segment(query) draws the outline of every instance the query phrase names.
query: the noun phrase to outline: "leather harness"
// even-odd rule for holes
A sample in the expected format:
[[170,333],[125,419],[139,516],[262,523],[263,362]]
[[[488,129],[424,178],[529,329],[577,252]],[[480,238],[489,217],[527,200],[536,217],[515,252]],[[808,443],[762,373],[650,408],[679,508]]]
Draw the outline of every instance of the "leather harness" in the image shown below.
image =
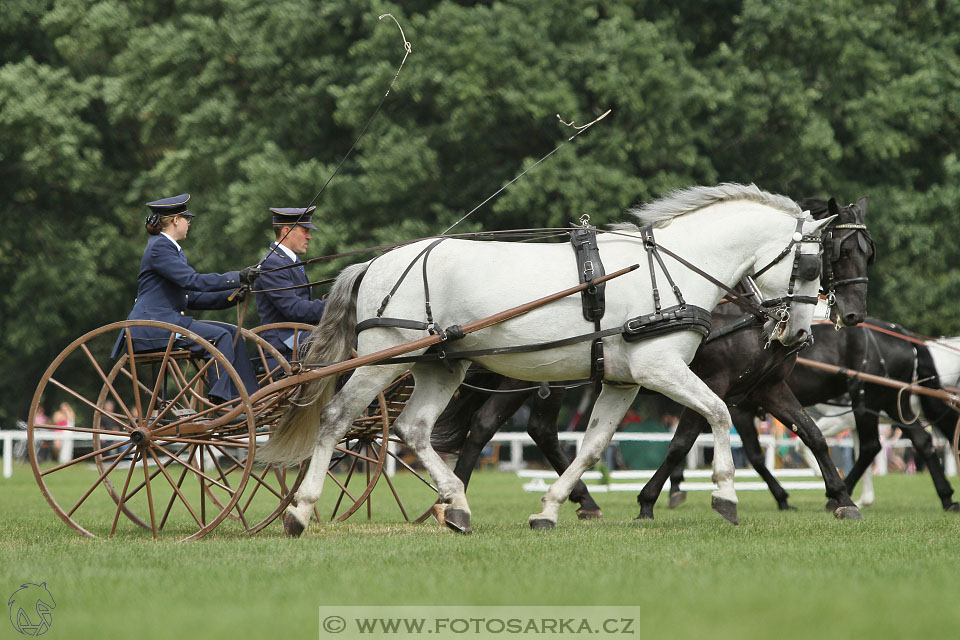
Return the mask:
[[[421,355],[392,358],[379,361],[384,364],[439,360],[450,366],[449,360],[545,350],[591,340],[591,378],[597,393],[604,382],[603,338],[619,334],[626,342],[633,342],[683,330],[693,330],[705,337],[709,334],[711,326],[711,312],[700,307],[687,304],[660,256],[651,224],[641,230],[644,248],[647,253],[655,308],[654,312],[629,319],[621,326],[601,330],[600,322],[605,312],[604,283],[588,287],[581,292],[583,315],[585,319],[594,323],[595,331],[568,338],[541,343],[452,352],[448,352],[439,344]],[[444,343],[464,337],[456,326],[443,330],[437,330],[433,319],[427,274],[427,261],[431,252],[444,238],[436,240],[420,252],[408,265],[379,307],[376,316],[359,322],[356,327],[356,333],[375,327],[386,327],[425,330],[433,334],[442,334]],[[389,302],[417,261],[422,259],[426,322],[383,316]],[[596,239],[596,227],[587,225],[582,218],[582,225],[571,230],[571,242],[577,262],[577,270],[580,283],[589,282],[605,274]],[[654,268],[655,259],[678,299],[678,304],[662,309]]]

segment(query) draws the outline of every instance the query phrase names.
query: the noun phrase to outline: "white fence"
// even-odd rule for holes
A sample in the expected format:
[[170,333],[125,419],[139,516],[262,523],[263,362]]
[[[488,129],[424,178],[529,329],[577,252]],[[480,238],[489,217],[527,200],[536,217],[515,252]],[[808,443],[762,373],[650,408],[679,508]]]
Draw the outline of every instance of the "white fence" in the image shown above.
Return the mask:
[[[764,455],[764,463],[786,490],[823,489],[824,485],[812,468],[776,469],[776,452],[779,447],[797,447],[799,439],[790,437],[781,439],[768,434],[761,434],[759,439]],[[523,488],[529,491],[547,491],[547,481],[558,477],[553,470],[529,469],[524,461],[523,447],[536,445],[525,432],[500,432],[491,441],[509,445],[509,461],[499,463],[499,469],[515,471],[519,477],[532,479]],[[590,485],[590,491],[639,491],[644,484],[630,481],[647,481],[653,474],[654,470],[615,470],[608,473],[610,484],[589,484],[602,478],[603,474],[597,471],[586,472],[582,479]],[[712,434],[702,434],[697,439],[687,458],[686,482],[682,485],[682,490],[711,490],[716,487],[709,481],[712,470],[697,468],[702,465],[704,447],[713,447]],[[620,442],[670,442],[673,433],[650,433],[618,432],[613,435],[613,445],[617,446]],[[887,473],[887,449],[903,449],[913,445],[907,438],[894,441],[883,440],[883,449],[874,462],[874,473],[881,476]],[[736,490],[767,490],[766,484],[760,480],[746,481],[760,478],[754,469],[736,469]],[[947,477],[957,476],[956,463],[945,440],[936,438]],[[579,452],[584,433],[580,432],[563,432],[558,434],[560,441],[573,442]],[[826,438],[831,447],[853,447],[853,439],[848,438]],[[740,436],[731,433],[731,446],[742,446]],[[702,480],[693,483],[688,480]]]
[[[536,445],[525,432],[499,432],[490,442],[509,445],[509,460],[498,464],[498,469],[517,472],[519,476],[533,479],[536,487],[546,488],[545,479],[557,477],[553,471],[527,469],[523,454],[524,447]],[[764,452],[766,466],[779,478],[815,477],[812,469],[775,469],[776,449],[783,446],[796,447],[799,442],[797,438],[778,439],[770,434],[758,436]],[[712,435],[704,434],[698,437],[687,459],[686,477],[692,479],[704,477],[709,478],[710,470],[697,470],[703,458],[703,448],[713,445]],[[2,430],[0,434],[0,441],[3,445],[3,478],[12,477],[14,454],[14,442],[25,442],[27,434],[25,430]],[[71,460],[75,441],[90,442],[90,435],[79,432],[36,434],[38,439],[63,441],[60,451],[60,463]],[[671,433],[650,433],[618,432],[613,435],[613,445],[623,442],[668,442],[673,438]],[[619,481],[616,488],[595,490],[630,490],[628,480],[647,480],[653,471],[610,471],[610,479]],[[887,473],[885,452],[889,448],[905,448],[911,446],[910,440],[902,439],[892,442],[884,441],[884,449],[875,460],[874,472],[879,475]],[[956,464],[944,440],[938,437],[937,442],[941,451],[946,474],[951,477],[957,475]],[[562,432],[557,435],[562,442],[573,442],[579,451],[584,434],[580,432]],[[837,439],[827,438],[831,446],[852,447],[852,438]],[[757,478],[756,471],[738,468],[736,478]],[[822,488],[822,482],[813,480],[798,488]],[[600,477],[600,472],[586,472],[584,480],[594,480]],[[739,435],[731,434],[731,445],[741,446]],[[760,483],[739,483],[736,488],[748,490],[752,484],[764,485]],[[103,434],[101,439],[124,439],[125,436]],[[392,475],[394,470],[393,459],[389,458],[387,472]],[[708,489],[709,483],[703,483]]]

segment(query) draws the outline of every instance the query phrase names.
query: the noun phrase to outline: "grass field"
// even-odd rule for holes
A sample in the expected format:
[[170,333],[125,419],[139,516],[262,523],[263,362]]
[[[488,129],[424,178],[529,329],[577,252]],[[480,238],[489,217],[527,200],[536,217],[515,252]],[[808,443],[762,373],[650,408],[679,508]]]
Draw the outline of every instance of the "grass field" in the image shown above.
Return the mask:
[[[15,591],[21,583],[46,581],[57,602],[48,638],[317,638],[319,605],[565,605],[573,612],[582,605],[631,605],[645,611],[634,638],[757,638],[956,638],[960,632],[960,517],[942,512],[927,475],[877,477],[878,505],[867,510],[863,522],[840,522],[825,513],[820,492],[794,492],[792,500],[800,511],[782,514],[767,493],[741,492],[740,526],[732,527],[709,509],[709,492],[696,492],[676,511],[659,508],[656,521],[639,523],[633,494],[598,494],[606,520],[578,524],[571,506],[565,505],[559,527],[551,532],[530,532],[525,518],[539,509],[539,494],[523,493],[520,480],[510,473],[478,472],[469,487],[475,535],[460,537],[433,524],[409,525],[398,521],[396,508],[335,525],[313,525],[300,540],[285,539],[277,522],[255,538],[240,536],[231,522],[197,542],[180,544],[171,539],[151,540],[149,533],[126,525],[114,539],[83,539],[62,523],[45,502],[28,466],[17,466],[12,478],[0,481],[0,598]],[[20,637],[9,624],[0,622],[0,638]],[[108,524],[114,514],[104,505],[102,520]],[[92,471],[77,469],[80,486]],[[411,480],[400,475],[401,489]]]

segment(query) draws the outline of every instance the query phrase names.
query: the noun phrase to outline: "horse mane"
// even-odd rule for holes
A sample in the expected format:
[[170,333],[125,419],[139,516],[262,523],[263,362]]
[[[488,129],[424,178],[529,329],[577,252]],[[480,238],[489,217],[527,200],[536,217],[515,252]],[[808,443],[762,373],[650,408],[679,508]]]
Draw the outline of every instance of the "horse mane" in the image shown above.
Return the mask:
[[[745,200],[759,203],[783,212],[796,218],[803,217],[803,210],[790,198],[761,190],[754,184],[722,183],[716,186],[697,186],[674,190],[667,196],[644,205],[629,209],[628,213],[638,218],[643,225],[652,224],[656,227],[662,227],[677,217],[717,203],[738,200]],[[619,223],[611,227],[616,230],[636,231],[639,227],[632,223]]]

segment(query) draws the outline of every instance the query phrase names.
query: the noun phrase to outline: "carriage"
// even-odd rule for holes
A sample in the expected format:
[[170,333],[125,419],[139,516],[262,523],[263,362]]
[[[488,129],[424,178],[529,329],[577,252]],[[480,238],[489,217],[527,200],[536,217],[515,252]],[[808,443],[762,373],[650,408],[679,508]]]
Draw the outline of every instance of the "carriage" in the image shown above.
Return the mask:
[[[33,398],[27,437],[32,452],[39,431],[49,438],[59,430],[90,436],[92,451],[45,469],[31,455],[36,477],[48,502],[65,522],[83,535],[97,535],[80,521],[82,510],[102,484],[115,515],[98,533],[114,535],[121,514],[154,533],[172,530],[189,540],[206,534],[232,514],[246,531],[257,531],[282,512],[285,532],[299,536],[312,518],[326,476],[339,486],[346,516],[365,504],[390,452],[392,430],[412,450],[435,483],[437,519],[458,532],[472,531],[463,484],[430,447],[429,431],[473,361],[497,373],[536,382],[591,378],[599,392],[583,449],[542,500],[544,511],[529,518],[532,528],[555,527],[557,511],[584,470],[594,464],[641,385],[695,409],[707,419],[716,440],[714,510],[734,524],[738,522],[729,440],[730,418],[724,403],[688,368],[702,337],[710,331],[710,311],[724,294],[762,319],[767,339],[789,345],[801,343],[809,331],[820,280],[821,231],[833,218],[813,219],[793,201],[747,185],[725,184],[678,191],[633,212],[644,224],[614,227],[585,252],[576,226],[570,234],[578,260],[560,243],[481,242],[443,237],[418,241],[343,270],[330,292],[325,313],[304,362],[286,362],[252,331],[244,334],[262,359],[260,388],[248,396],[223,352],[191,331],[151,321],[129,320],[101,327],[75,340],[51,363]],[[36,425],[33,418],[45,392],[63,392],[95,414],[92,427]],[[127,330],[116,362],[106,359],[117,333],[140,322],[167,332],[166,344],[151,352],[137,353]],[[237,399],[217,404],[204,395],[204,373],[214,366],[240,389]],[[73,487],[57,472],[82,462],[93,466],[96,479],[86,488]],[[346,480],[359,468],[369,481],[362,491],[350,491],[330,469],[352,455]],[[396,381],[410,369],[417,384],[399,417],[389,402],[405,385]],[[749,273],[755,301],[732,288]],[[333,395],[337,377],[349,371],[353,374]],[[671,285],[661,302],[657,277]],[[600,248],[612,271],[603,276]],[[423,277],[404,278],[416,264]],[[310,460],[295,473],[287,465]],[[428,359],[426,349],[444,342]],[[709,256],[706,271],[695,263]],[[350,358],[352,345],[361,355]]]
[[[303,383],[319,377],[342,375],[357,367],[440,341],[440,336],[419,339],[383,354],[313,367],[286,358],[260,334],[280,328],[294,331],[294,355],[313,326],[297,323],[277,323],[239,330],[252,354],[260,389],[248,396],[235,369],[217,347],[183,327],[151,320],[124,320],[93,329],[67,346],[44,372],[31,404],[27,440],[33,472],[45,498],[61,519],[79,533],[91,537],[116,535],[121,516],[158,537],[162,531],[187,541],[202,537],[226,520],[236,522],[245,534],[257,533],[271,523],[291,501],[307,467],[258,463],[256,447],[268,440],[280,414],[294,401]],[[403,466],[435,498],[435,487],[396,450],[402,444],[390,430],[414,387],[408,371],[386,386],[342,438],[326,474],[337,487],[328,520],[343,521],[364,507],[370,517],[373,488],[383,479],[404,521],[422,521],[431,515],[431,509],[411,511],[386,472],[387,466]],[[93,415],[91,426],[37,424],[37,407],[55,395],[77,403]],[[241,393],[236,400],[218,404],[208,399],[205,373],[211,366],[220,368],[219,375],[229,375]],[[463,326],[468,334],[585,288],[589,282]],[[136,351],[127,328],[143,326],[167,331],[168,338],[164,347],[146,352]],[[66,440],[84,442],[91,451],[47,464],[41,458],[45,444]],[[68,478],[70,469],[92,468],[90,485],[75,486]],[[115,512],[110,524],[86,517],[85,511],[102,513],[104,503]],[[122,335],[120,353],[111,361],[109,354],[118,334]],[[594,281],[600,283],[629,271],[625,269]],[[314,518],[324,519],[315,507]]]

